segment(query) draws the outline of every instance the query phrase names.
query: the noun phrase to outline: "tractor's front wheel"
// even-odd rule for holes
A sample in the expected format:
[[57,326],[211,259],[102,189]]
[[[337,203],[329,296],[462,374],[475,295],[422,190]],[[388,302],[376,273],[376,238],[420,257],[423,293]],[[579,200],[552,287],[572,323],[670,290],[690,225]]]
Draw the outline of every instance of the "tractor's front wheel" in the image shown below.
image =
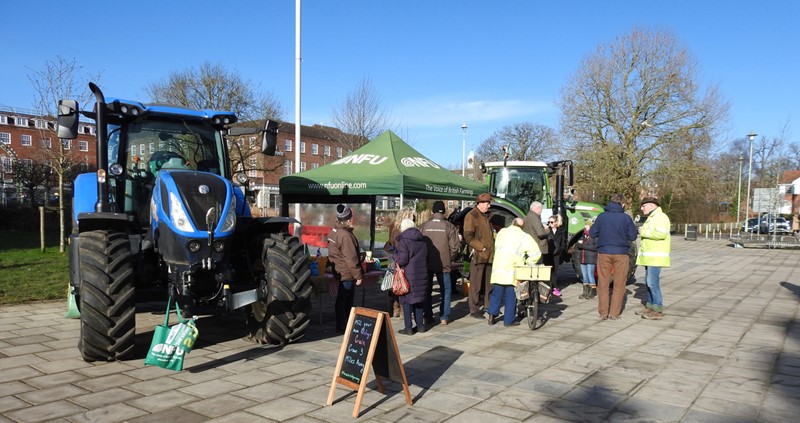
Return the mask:
[[262,243],[261,260],[264,272],[259,279],[266,286],[267,297],[252,304],[247,317],[248,328],[252,340],[263,344],[273,344],[282,345],[296,340],[302,337],[310,321],[312,285],[309,278],[310,274],[308,259],[298,238],[283,234],[270,234]]
[[79,292],[80,312],[80,337],[78,346],[84,361],[110,361],[122,359],[133,352],[135,344],[135,321],[134,262],[127,233],[103,230],[97,230],[79,234],[79,249],[80,287]]

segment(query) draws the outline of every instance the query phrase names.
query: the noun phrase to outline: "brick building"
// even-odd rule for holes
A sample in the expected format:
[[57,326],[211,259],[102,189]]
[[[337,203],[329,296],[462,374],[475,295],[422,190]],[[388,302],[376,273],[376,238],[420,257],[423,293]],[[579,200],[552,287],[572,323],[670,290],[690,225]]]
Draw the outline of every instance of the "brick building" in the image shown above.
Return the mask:
[[4,205],[26,199],[27,191],[21,186],[24,182],[20,176],[15,173],[15,167],[42,164],[51,169],[52,163],[60,158],[68,161],[79,168],[96,167],[96,144],[94,140],[95,126],[86,122],[79,125],[79,137],[74,140],[59,140],[56,135],[56,117],[44,117],[32,110],[8,107],[0,105],[0,174],[0,204]]
[[[0,204],[4,205],[22,200],[26,194],[22,188],[20,179],[15,174],[15,164],[50,163],[61,154],[80,169],[96,168],[95,125],[80,122],[78,139],[56,141],[56,117],[41,117],[34,111],[0,105],[0,149],[1,171]],[[295,123],[280,123],[278,131],[278,142],[276,156],[258,155],[258,137],[243,137],[238,140],[238,149],[231,147],[232,169],[240,171],[245,171],[256,193],[254,208],[262,214],[276,214],[279,210],[278,182],[281,176],[294,173],[295,151]],[[300,149],[300,170],[313,169],[342,157],[350,152],[343,147],[344,134],[336,128],[316,124],[310,126],[302,125]],[[255,123],[248,121],[247,126]],[[60,145],[64,150],[58,151]],[[256,124],[263,125],[264,121]]]
[[[295,173],[295,123],[282,122],[278,129],[276,156],[267,156],[259,154],[245,153],[243,159],[237,159],[235,151],[231,153],[234,170],[245,170],[256,193],[253,209],[263,215],[278,215],[280,210],[278,181],[282,176]],[[342,146],[345,134],[336,128],[316,124],[310,126],[302,125],[301,130],[300,157],[300,171],[314,169],[338,159],[352,152]],[[248,144],[239,144],[250,148],[255,147],[256,137],[249,137]],[[247,123],[248,127],[253,124]]]

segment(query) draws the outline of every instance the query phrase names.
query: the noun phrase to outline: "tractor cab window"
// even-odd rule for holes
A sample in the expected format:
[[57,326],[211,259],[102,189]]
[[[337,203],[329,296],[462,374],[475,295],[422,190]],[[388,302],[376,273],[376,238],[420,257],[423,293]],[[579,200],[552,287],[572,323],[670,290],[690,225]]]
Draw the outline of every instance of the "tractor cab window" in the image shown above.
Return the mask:
[[223,169],[222,156],[222,144],[219,132],[209,124],[196,121],[182,121],[143,119],[130,124],[127,129],[127,135],[128,145],[127,149],[130,153],[126,160],[128,169],[133,170],[144,171],[154,178],[160,169],[176,169],[197,170],[222,175]]
[[125,182],[115,189],[116,184],[112,182],[112,192],[116,193],[115,200],[132,219],[145,225],[149,220],[149,200],[157,174],[161,170],[194,170],[213,173],[225,176],[223,145],[220,133],[209,124],[201,121],[169,120],[143,117],[120,128],[109,128],[109,164],[115,163],[124,164],[126,171]]
[[527,210],[530,205],[533,201],[539,201],[545,203],[547,186],[545,180],[546,176],[544,168],[529,168],[523,169],[503,167],[494,170],[491,180],[492,181],[491,192],[493,196],[506,199],[516,205],[523,210]]

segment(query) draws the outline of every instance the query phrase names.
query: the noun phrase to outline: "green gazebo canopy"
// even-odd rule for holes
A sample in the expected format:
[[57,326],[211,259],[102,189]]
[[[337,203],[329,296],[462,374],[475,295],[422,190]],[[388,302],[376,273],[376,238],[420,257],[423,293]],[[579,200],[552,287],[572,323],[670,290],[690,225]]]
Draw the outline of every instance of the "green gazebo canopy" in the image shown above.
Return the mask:
[[282,177],[279,183],[280,193],[294,202],[300,202],[304,199],[314,202],[325,202],[319,197],[328,196],[338,197],[388,195],[398,195],[425,198],[472,200],[479,194],[486,191],[486,187],[482,184],[455,174],[425,157],[391,131],[385,131],[373,140],[346,156],[342,158],[318,168]]

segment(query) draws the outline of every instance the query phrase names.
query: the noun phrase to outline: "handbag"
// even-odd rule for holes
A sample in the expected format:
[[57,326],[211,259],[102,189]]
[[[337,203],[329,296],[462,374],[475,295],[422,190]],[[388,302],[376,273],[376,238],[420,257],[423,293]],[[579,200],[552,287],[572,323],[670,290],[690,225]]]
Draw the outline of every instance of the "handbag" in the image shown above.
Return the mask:
[[167,303],[164,324],[155,326],[152,342],[145,359],[145,365],[152,365],[175,371],[182,371],[185,354],[190,352],[196,342],[198,334],[194,319],[184,320],[180,317],[177,302],[175,302],[175,309],[179,323],[169,328],[169,318],[172,301],[171,295]]
[[405,276],[404,270],[397,264],[394,273],[392,287],[392,293],[397,296],[402,296],[408,294],[410,289],[409,284]]
[[381,285],[381,291],[387,291],[391,289],[393,284],[393,280],[395,272],[395,268],[393,264],[390,264],[387,268],[383,277]]

